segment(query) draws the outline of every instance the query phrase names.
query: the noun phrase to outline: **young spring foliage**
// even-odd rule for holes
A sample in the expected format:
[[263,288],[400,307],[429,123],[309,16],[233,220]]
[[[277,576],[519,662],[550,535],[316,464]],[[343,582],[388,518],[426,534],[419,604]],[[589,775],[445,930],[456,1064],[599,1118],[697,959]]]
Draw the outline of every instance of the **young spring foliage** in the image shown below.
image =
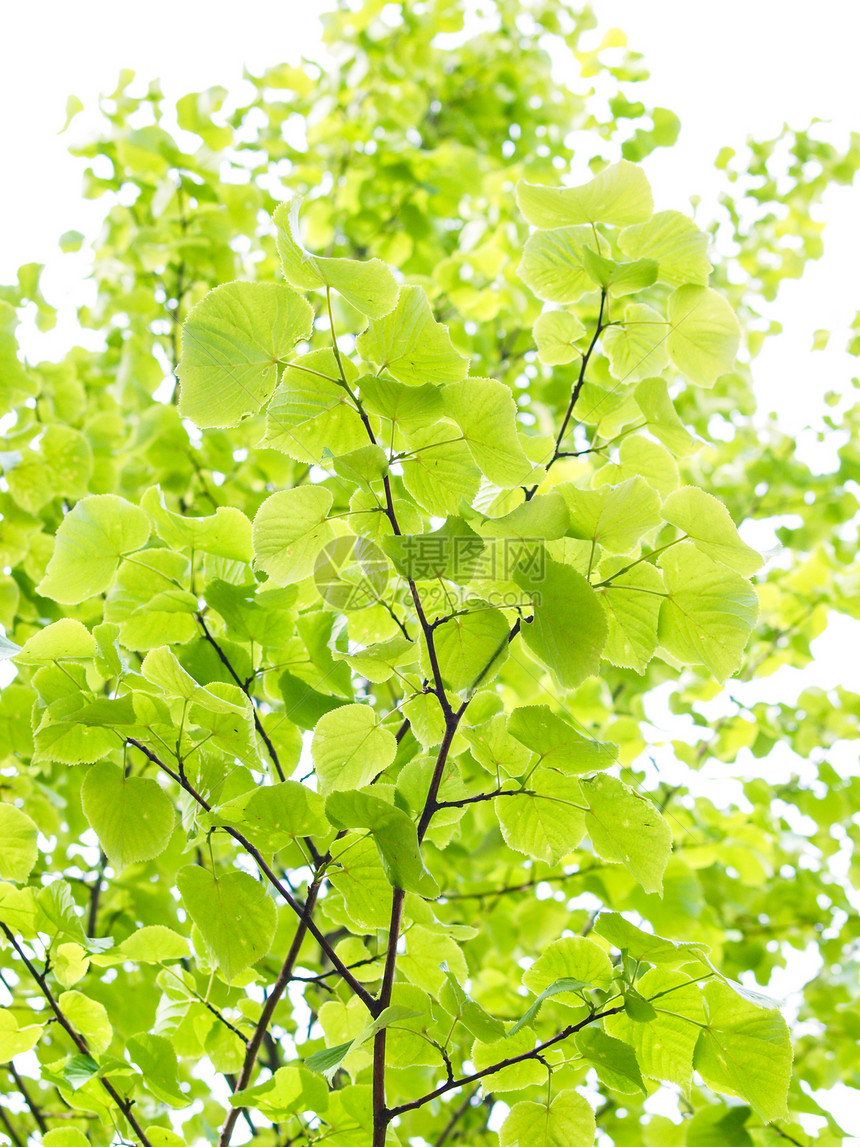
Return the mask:
[[[638,62],[610,65],[578,44],[588,15],[542,11],[534,37],[516,30],[519,3],[498,0],[501,28],[456,48],[456,78],[432,37],[461,27],[461,5],[438,1],[427,15],[404,2],[391,45],[374,3],[328,16],[328,36],[347,61],[339,73],[279,67],[258,78],[255,103],[219,120],[224,89],[184,97],[177,118],[203,145],[189,155],[119,87],[104,155],[140,191],[133,215],[117,205],[107,223],[98,312],[80,318],[107,331],[105,352],[72,351],[63,364],[24,365],[3,311],[2,384],[17,417],[8,435],[0,527],[2,652],[16,672],[0,696],[0,923],[6,999],[0,1013],[0,1061],[19,1100],[0,1106],[7,1138],[61,1147],[131,1141],[150,1147],[216,1142],[383,1144],[592,1144],[597,1126],[617,1146],[807,1141],[799,1117],[822,1112],[809,1092],[838,1078],[836,1066],[804,1035],[794,1071],[790,1031],[775,1001],[757,992],[779,960],[768,940],[816,941],[845,901],[779,818],[763,780],[746,785],[753,815],[656,782],[646,770],[644,697],[669,682],[675,708],[703,723],[697,704],[765,664],[802,663],[825,609],[803,599],[839,565],[836,551],[770,573],[736,529],[760,480],[789,495],[826,488],[819,478],[770,472],[744,408],[750,403],[736,313],[753,305],[710,269],[708,235],[683,214],[658,209],[638,158],[674,139],[672,114],[614,97],[612,123],[554,84],[539,36],[554,35],[584,73],[634,84]],[[745,746],[761,757],[790,728],[793,748],[805,749],[792,715],[738,708],[715,728],[713,757],[731,763]],[[804,701],[814,729],[855,736],[857,699]],[[220,178],[214,151],[256,122],[247,183]],[[570,126],[610,140],[591,172],[565,143]],[[679,1098],[682,1122],[649,1116],[642,1105],[660,1089]],[[275,203],[257,177],[285,158],[290,171]],[[306,117],[308,152],[284,143],[286,116]],[[735,411],[735,438],[709,441],[711,418]],[[697,769],[708,748],[676,742],[678,761]],[[818,790],[798,788],[791,799],[814,817]],[[311,115],[322,84],[333,102],[327,116]],[[612,138],[622,120],[644,121],[620,144]],[[19,295],[45,305],[24,270]],[[258,258],[241,261],[234,239],[248,239]],[[830,939],[820,945],[828,972],[839,951]],[[824,529],[807,512],[805,546]],[[840,1141],[828,1116],[822,1142]]]

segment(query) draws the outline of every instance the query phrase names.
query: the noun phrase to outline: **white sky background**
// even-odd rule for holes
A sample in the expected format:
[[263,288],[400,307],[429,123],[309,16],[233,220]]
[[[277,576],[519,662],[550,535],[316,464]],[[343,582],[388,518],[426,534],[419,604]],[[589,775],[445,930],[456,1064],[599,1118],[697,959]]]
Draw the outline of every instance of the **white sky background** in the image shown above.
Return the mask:
[[[159,77],[168,99],[218,83],[235,92],[245,66],[255,71],[303,53],[317,57],[320,29],[317,18],[327,0],[147,0],[133,5],[126,0],[10,0],[4,11],[0,66],[3,172],[0,182],[0,282],[13,282],[18,264],[33,261],[49,264],[42,285],[49,302],[61,308],[58,330],[45,335],[24,334],[23,345],[29,358],[57,358],[79,338],[72,310],[81,297],[85,258],[60,255],[56,239],[69,229],[92,235],[104,211],[104,200],[86,201],[80,195],[83,161],[70,158],[65,147],[97,128],[96,96],[114,88],[120,67],[135,69],[142,84]],[[857,46],[860,41],[860,4],[855,0],[818,0],[813,9],[796,0],[592,0],[602,31],[614,26],[624,29],[631,47],[642,52],[653,77],[645,84],[627,86],[629,96],[677,111],[683,124],[678,144],[645,160],[658,208],[688,209],[693,194],[702,197],[701,220],[708,220],[718,183],[712,163],[721,146],[741,149],[747,136],[773,138],[785,122],[800,129],[814,117],[832,121],[828,138],[844,143],[850,130],[860,130]],[[824,258],[809,266],[803,280],[784,284],[775,312],[785,332],[769,341],[755,364],[756,388],[763,408],[778,410],[782,425],[797,433],[818,411],[825,390],[846,391],[859,363],[845,354],[846,327],[860,306],[856,267],[860,243],[860,193],[857,188],[832,188],[818,216],[827,220]],[[859,624],[842,617],[816,643],[816,664],[806,671],[784,669],[757,688],[756,696],[785,700],[812,682],[828,689],[838,683],[860,692]],[[845,1089],[827,1105],[857,1135],[860,1120]],[[87,108],[60,137],[68,94],[79,95]],[[820,328],[834,330],[827,351],[811,352],[813,332]],[[765,548],[772,544],[767,531],[746,539]],[[854,772],[855,751],[839,762]],[[798,968],[801,984],[815,969]],[[809,460],[814,447],[800,440]]]

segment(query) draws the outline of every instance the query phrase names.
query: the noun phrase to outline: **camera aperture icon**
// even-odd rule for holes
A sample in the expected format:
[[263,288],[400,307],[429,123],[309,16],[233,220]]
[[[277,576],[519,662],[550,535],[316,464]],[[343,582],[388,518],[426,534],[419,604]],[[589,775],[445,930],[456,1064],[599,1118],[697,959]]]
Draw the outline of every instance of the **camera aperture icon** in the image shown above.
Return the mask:
[[379,602],[387,587],[389,576],[389,562],[374,541],[361,536],[343,535],[326,544],[316,559],[313,576],[317,589],[324,601],[334,609],[342,611],[354,611],[366,608]]

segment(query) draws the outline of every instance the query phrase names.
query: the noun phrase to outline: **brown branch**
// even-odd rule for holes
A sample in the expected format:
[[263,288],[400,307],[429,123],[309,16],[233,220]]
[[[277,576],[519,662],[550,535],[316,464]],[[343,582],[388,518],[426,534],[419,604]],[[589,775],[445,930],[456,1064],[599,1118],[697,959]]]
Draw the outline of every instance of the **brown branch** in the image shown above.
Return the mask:
[[409,1111],[417,1109],[449,1091],[469,1084],[496,1073],[509,1066],[532,1059],[540,1059],[544,1051],[568,1038],[583,1028],[596,1021],[623,1011],[623,1004],[601,1012],[592,1013],[579,1023],[569,1026],[555,1036],[530,1051],[503,1060],[487,1068],[441,1085],[433,1091],[418,1099],[386,1111],[388,1121]]
[[[305,910],[276,875],[257,848],[239,831],[229,826],[221,826],[223,831],[235,839],[254,860],[260,870],[300,919],[305,919]],[[306,926],[329,960],[373,1015],[376,1002],[370,994],[351,973],[313,921],[309,918]],[[165,772],[206,811],[211,811],[211,805],[193,787],[184,776],[168,766],[151,750],[136,738],[127,738],[127,742],[135,747]]]
[[[234,1090],[238,1092],[247,1088],[263,1041],[268,1031],[275,1009],[292,977],[292,971],[310,924],[322,877],[316,877],[309,887],[305,902],[303,914],[286,957],[276,980],[266,1000],[252,1037],[248,1043],[242,1069]],[[234,1127],[243,1108],[236,1107],[229,1110],[218,1141],[219,1147],[228,1147]]]
[[449,1137],[456,1125],[470,1108],[473,1100],[481,1089],[477,1088],[468,1094],[460,1105],[452,1114],[450,1118],[440,1134],[434,1142],[433,1147],[442,1147]]
[[0,1120],[5,1128],[8,1135],[14,1147],[25,1147],[23,1142],[14,1129],[4,1108],[0,1105]]
[[9,1061],[7,1068],[42,1134],[46,1133],[48,1129],[47,1123],[40,1109],[33,1098],[22,1078],[16,1069],[13,1062]]
[[[11,931],[4,922],[0,922],[0,928],[26,967],[31,976],[35,981],[60,1025],[66,1032],[79,1052],[88,1056],[91,1054],[86,1040],[72,1025],[60,1007],[44,977],[28,958]],[[107,1078],[99,1076],[99,1081],[123,1114],[144,1147],[152,1147],[151,1142],[132,1113],[133,1100],[124,1099]]]

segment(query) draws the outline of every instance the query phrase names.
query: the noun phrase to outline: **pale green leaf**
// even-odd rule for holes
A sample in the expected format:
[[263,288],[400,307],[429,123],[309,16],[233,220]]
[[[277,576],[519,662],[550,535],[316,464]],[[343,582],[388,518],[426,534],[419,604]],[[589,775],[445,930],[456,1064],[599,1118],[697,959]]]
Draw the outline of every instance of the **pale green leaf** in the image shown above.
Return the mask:
[[589,247],[584,247],[582,251],[583,268],[593,282],[603,287],[608,294],[618,297],[635,293],[653,284],[657,276],[657,264],[652,260],[639,260],[635,262],[618,262],[604,257]]
[[627,1094],[641,1092],[647,1095],[647,1089],[643,1080],[634,1049],[629,1045],[608,1035],[595,1025],[585,1028],[574,1037],[576,1046],[588,1064],[594,1067],[602,1083],[609,1088]]
[[571,312],[554,310],[541,313],[533,325],[533,334],[540,361],[548,365],[558,365],[570,362],[579,354],[573,344],[585,334],[585,328],[582,322]]
[[19,664],[34,665],[63,661],[77,661],[90,662],[96,654],[96,640],[83,624],[71,618],[62,618],[34,634],[25,643],[15,658]]
[[430,383],[418,386],[408,386],[389,378],[367,375],[360,379],[358,385],[362,402],[366,410],[407,427],[418,427],[431,425],[443,416],[442,388]]
[[616,577],[612,576],[626,565],[624,559],[612,558],[600,564],[599,573],[602,578],[611,579],[598,592],[605,607],[609,630],[603,657],[613,665],[634,670],[641,675],[657,650],[660,611],[665,592],[661,575],[654,566],[646,562],[638,564]]
[[647,1022],[637,1022],[624,1012],[604,1019],[604,1025],[609,1034],[633,1046],[641,1072],[645,1077],[675,1084],[687,1095],[691,1085],[694,1052],[705,1017],[703,999],[699,985],[680,972],[651,969],[636,982],[640,992],[645,999],[652,999],[658,1015]]
[[[266,433],[259,447],[274,448],[299,461],[321,464],[326,449],[336,456],[367,444],[367,433],[358,412],[338,378],[338,365],[331,349],[321,349],[299,356],[287,365],[281,383],[275,391],[267,408]],[[341,358],[347,382],[353,384],[358,374],[348,358]]]
[[571,483],[562,483],[555,488],[567,502],[570,519],[568,536],[593,541],[611,553],[629,554],[635,550],[643,536],[660,524],[660,500],[654,489],[641,477],[635,477],[616,485],[603,485],[594,490],[580,489]]
[[666,342],[668,354],[674,366],[692,382],[705,387],[712,387],[719,376],[732,368],[739,345],[739,325],[733,310],[723,296],[704,286],[684,285],[675,290],[669,298],[667,314],[671,329]]
[[566,227],[558,230],[534,233],[526,240],[517,273],[538,298],[551,303],[568,303],[577,301],[584,293],[593,289],[593,285],[582,264],[582,251],[585,245],[595,240],[589,227]]
[[131,776],[126,777],[122,768],[109,762],[101,762],[89,768],[82,787],[82,803],[87,820],[95,832],[112,866],[119,872],[128,864],[150,860],[161,854],[167,846],[175,826],[176,814],[170,798],[154,779]]
[[403,462],[403,482],[406,489],[420,506],[432,514],[444,517],[459,512],[462,500],[471,503],[480,488],[481,474],[465,442],[461,440],[459,429],[451,422],[438,422],[435,426],[418,430],[409,435],[410,454]]
[[741,539],[725,505],[715,497],[694,486],[683,486],[668,496],[663,505],[661,513],[663,518],[683,531],[703,553],[742,575],[748,576],[759,570],[762,564],[762,557]]
[[311,574],[322,549],[335,536],[333,526],[325,520],[332,504],[332,493],[321,486],[301,486],[294,489],[280,491],[267,498],[258,509],[253,525],[253,540],[257,566],[267,572],[277,585],[287,585],[300,581]]
[[0,1056],[4,1062],[10,1061],[14,1056],[23,1054],[31,1050],[37,1043],[42,1034],[43,1024],[25,1024],[19,1028],[18,1021],[13,1011],[0,1007]]
[[638,406],[647,422],[647,429],[676,455],[684,456],[695,450],[695,441],[678,416],[669,394],[665,380],[656,377],[643,379],[635,388],[635,399]]
[[674,210],[655,213],[647,222],[630,225],[620,235],[619,244],[623,252],[633,259],[652,259],[658,262],[660,280],[675,286],[686,284],[706,285],[712,268],[707,257],[708,237],[686,216]]
[[202,936],[212,958],[218,965],[228,983],[269,951],[276,932],[277,912],[264,884],[247,873],[234,871],[214,876],[201,866],[191,865],[180,869],[175,880],[184,906]]
[[535,600],[533,622],[522,626],[522,635],[527,646],[555,675],[564,688],[574,688],[589,676],[599,672],[600,657],[607,637],[607,624],[602,607],[594,591],[585,578],[574,569],[547,558],[542,575],[519,569],[514,580]]
[[[611,962],[604,948],[588,937],[568,936],[552,942],[522,976],[522,984],[537,995],[559,980],[579,981],[594,988],[607,988],[612,980],[613,971]],[[566,1002],[578,1002],[578,998]]]
[[[508,656],[509,626],[503,614],[498,609],[486,608],[453,617],[434,630],[434,644],[443,685],[455,692],[464,692],[474,688],[480,683],[486,685],[497,675]],[[434,680],[434,671],[426,644],[422,642],[420,662],[422,671],[429,680]]]
[[[507,1033],[508,1038],[513,1037],[525,1027],[531,1025],[536,1018],[545,1001],[559,995],[572,996],[591,986],[588,982],[572,978],[562,978],[553,982],[539,994],[525,1013],[510,1029]],[[578,994],[576,1002],[581,1002],[582,996]],[[570,998],[566,1002],[571,1003]]]
[[575,850],[585,832],[584,804],[580,787],[575,779],[562,776],[553,770],[537,769],[530,778],[526,792],[496,798],[494,808],[505,843],[517,852],[549,864],[555,864]]
[[38,855],[37,842],[38,828],[31,818],[13,805],[6,803],[0,803],[0,878],[17,882],[26,881],[36,862]]
[[369,783],[394,760],[397,746],[394,736],[388,729],[382,728],[379,715],[369,705],[354,704],[343,706],[324,715],[315,728],[311,745],[311,752],[322,793],[360,788]]
[[147,1090],[158,1099],[172,1107],[177,1108],[187,1105],[188,1099],[181,1089],[179,1083],[177,1054],[170,1040],[163,1036],[146,1033],[141,1033],[131,1037],[125,1044],[130,1058],[141,1070]]
[[356,347],[363,358],[390,372],[396,380],[409,385],[438,384],[458,381],[466,376],[469,361],[454,349],[446,326],[435,321],[425,293],[419,286],[403,286],[400,290],[396,307],[382,319],[372,320],[367,329],[357,340]]
[[110,586],[121,557],[142,548],[150,537],[151,527],[149,516],[141,509],[113,493],[86,497],[78,502],[58,526],[53,554],[37,592],[65,604],[75,604],[104,591]]
[[214,808],[211,815],[212,823],[238,825],[254,844],[265,852],[276,851],[290,843],[295,837],[327,835],[329,829],[320,795],[297,781],[288,780],[276,784],[255,788]]
[[554,229],[572,225],[602,223],[623,226],[642,222],[650,218],[653,210],[653,200],[646,176],[639,166],[624,160],[609,166],[585,184],[568,188],[555,188],[519,181],[516,190],[518,206],[530,225],[543,229]]
[[334,1049],[327,1049],[308,1058],[312,1062],[316,1057],[325,1056],[326,1060],[321,1064],[315,1062],[312,1072],[300,1064],[292,1064],[277,1069],[271,1077],[262,1083],[235,1093],[230,1098],[231,1106],[254,1107],[268,1117],[281,1120],[294,1113],[307,1111],[324,1112],[328,1105],[328,1090],[325,1084],[314,1072],[325,1072],[332,1069],[326,1066]]
[[278,381],[278,364],[288,356],[299,341],[310,337],[313,323],[313,309],[303,297],[289,287],[271,283],[233,282],[213,289],[190,311],[183,327],[182,354],[177,370],[180,386],[179,412],[201,427],[234,427],[245,418],[257,414],[270,397]]
[[516,419],[517,407],[509,387],[493,379],[471,377],[444,387],[443,396],[445,414],[458,425],[476,463],[490,482],[503,488],[512,488],[523,484],[532,478],[535,468],[524,452],[518,436]]
[[671,852],[672,836],[669,826],[657,807],[650,799],[637,793],[615,777],[603,775],[581,780],[582,792],[589,809],[586,819],[586,828],[596,852],[605,859],[624,863],[646,892],[662,893],[662,878]]
[[344,299],[370,318],[379,319],[394,308],[398,295],[398,286],[390,267],[379,259],[365,261],[313,256],[299,245],[299,209],[302,198],[297,196],[288,204],[279,204],[274,213],[277,247],[285,279],[294,286],[307,289],[328,286],[338,291]]
[[571,1088],[557,1093],[548,1107],[542,1103],[525,1101],[514,1104],[501,1127],[499,1135],[500,1147],[592,1147],[595,1133],[594,1113],[588,1101]]
[[755,591],[746,579],[697,550],[694,542],[684,542],[666,551],[659,559],[668,596],[661,607],[659,626],[659,641],[670,654],[684,663],[705,665],[718,680],[723,680],[739,669],[747,641],[758,616],[758,603]]
[[540,765],[571,775],[577,775],[609,768],[617,762],[618,746],[589,739],[581,734],[561,715],[555,713],[546,705],[516,707],[508,720],[508,732],[538,756]]
[[694,1065],[708,1086],[719,1092],[739,1096],[748,1101],[765,1122],[789,1117],[786,1101],[792,1066],[792,1046],[787,1025],[777,1010],[765,1010],[742,999],[724,983],[712,980],[704,988],[707,1018],[706,1027],[701,1033],[695,1050]]
[[113,1037],[113,1031],[105,1007],[99,1002],[77,991],[65,991],[59,996],[58,1003],[61,1010],[74,1028],[85,1038],[91,1052],[99,1055],[106,1051]]
[[163,491],[157,486],[147,490],[141,499],[141,505],[152,517],[158,535],[169,546],[176,548],[187,548],[241,562],[250,562],[253,557],[250,520],[239,510],[229,506],[219,506],[213,515],[205,517],[196,517],[172,512],[167,508]]
[[415,825],[405,812],[367,791],[336,791],[327,798],[325,808],[328,819],[337,829],[364,828],[371,832],[379,850],[382,866],[389,881],[393,886],[431,898],[439,894],[438,886],[423,862]]
[[625,309],[623,322],[609,327],[602,335],[603,347],[609,361],[610,374],[621,382],[636,381],[661,372],[667,364],[666,338],[669,328],[667,323],[657,311],[645,304],[631,303]]

